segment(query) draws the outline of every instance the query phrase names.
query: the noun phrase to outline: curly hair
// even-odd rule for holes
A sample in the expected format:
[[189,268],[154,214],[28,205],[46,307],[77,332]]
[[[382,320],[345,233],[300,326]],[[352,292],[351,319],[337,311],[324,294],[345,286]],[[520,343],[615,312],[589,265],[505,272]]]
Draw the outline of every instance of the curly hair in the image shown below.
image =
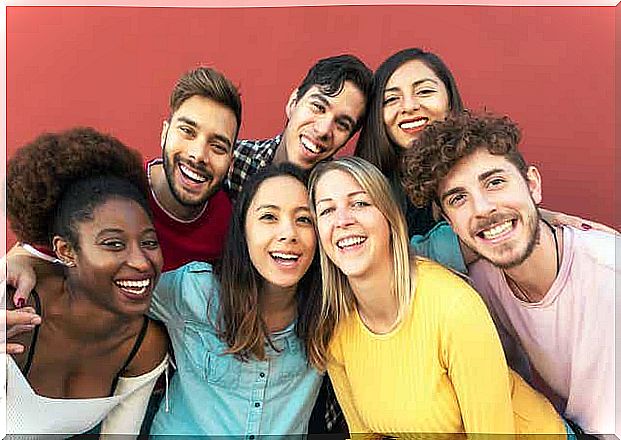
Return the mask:
[[443,121],[437,121],[429,125],[422,133],[420,137],[402,157],[400,167],[401,181],[406,193],[415,205],[420,207],[434,201],[441,207],[437,192],[440,183],[460,160],[480,148],[486,148],[491,154],[504,156],[525,178],[528,166],[517,148],[521,138],[521,132],[517,125],[506,116],[501,117],[488,113],[478,115],[465,111],[460,114],[452,116]]
[[49,245],[57,206],[69,187],[78,181],[94,176],[103,175],[121,178],[135,186],[145,196],[148,190],[148,184],[140,153],[127,147],[114,137],[100,133],[91,128],[75,128],[61,133],[46,133],[39,136],[35,140],[19,149],[7,164],[7,212],[11,227],[20,241],[35,244]]

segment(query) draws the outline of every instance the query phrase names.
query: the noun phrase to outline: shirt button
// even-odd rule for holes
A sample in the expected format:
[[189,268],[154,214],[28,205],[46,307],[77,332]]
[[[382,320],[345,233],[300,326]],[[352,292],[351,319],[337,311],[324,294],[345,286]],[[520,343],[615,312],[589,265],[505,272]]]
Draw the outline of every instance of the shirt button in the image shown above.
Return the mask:
[[249,440],[254,440],[255,438],[255,436],[254,435],[250,435],[249,438]]
[[264,378],[265,377],[265,373],[262,372],[259,374],[260,378]]
[[260,408],[260,403],[258,402],[257,402],[253,405],[258,408],[259,406]]

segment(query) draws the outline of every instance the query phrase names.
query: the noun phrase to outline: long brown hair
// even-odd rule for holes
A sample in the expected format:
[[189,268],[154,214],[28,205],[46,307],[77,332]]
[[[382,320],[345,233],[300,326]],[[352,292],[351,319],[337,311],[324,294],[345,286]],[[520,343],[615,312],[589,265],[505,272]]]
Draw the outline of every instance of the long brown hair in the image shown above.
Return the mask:
[[[229,347],[228,351],[243,360],[248,360],[253,356],[261,361],[265,359],[265,345],[268,344],[275,349],[270,340],[270,334],[259,310],[259,298],[264,280],[253,265],[248,250],[245,229],[246,214],[261,184],[272,177],[287,176],[296,179],[306,187],[306,173],[294,165],[287,163],[271,165],[252,176],[245,185],[236,202],[227,237],[221,264],[217,271],[221,287],[219,302],[218,324],[219,336]],[[308,353],[314,349],[310,348],[310,336],[314,331],[321,305],[321,280],[317,253],[309,268],[297,285],[296,298],[298,306],[298,315],[296,327],[296,334],[303,342]]]

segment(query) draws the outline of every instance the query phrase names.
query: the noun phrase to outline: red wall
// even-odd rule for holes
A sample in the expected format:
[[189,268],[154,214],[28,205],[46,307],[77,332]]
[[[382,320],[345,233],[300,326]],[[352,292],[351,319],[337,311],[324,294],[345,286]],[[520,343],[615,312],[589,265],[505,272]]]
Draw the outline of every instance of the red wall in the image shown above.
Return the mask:
[[[167,99],[176,79],[184,72],[200,64],[214,65],[240,86],[245,109],[241,137],[267,137],[279,132],[284,122],[284,107],[287,97],[316,59],[346,52],[357,54],[372,68],[400,48],[419,46],[437,52],[452,69],[468,107],[510,114],[526,132],[522,148],[529,160],[540,166],[544,180],[544,206],[594,219],[619,227],[621,223],[616,198],[615,173],[614,65],[615,7],[378,6],[329,6],[325,7],[242,8],[7,7],[7,155],[42,131],[59,130],[78,125],[89,125],[111,133],[148,156],[158,155],[161,122],[167,113]],[[9,246],[15,240],[9,232]]]

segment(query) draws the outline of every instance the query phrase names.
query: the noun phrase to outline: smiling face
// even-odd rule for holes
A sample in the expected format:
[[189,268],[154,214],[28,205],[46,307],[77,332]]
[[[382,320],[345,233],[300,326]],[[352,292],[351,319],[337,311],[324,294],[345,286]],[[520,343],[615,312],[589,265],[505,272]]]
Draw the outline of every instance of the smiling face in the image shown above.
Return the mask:
[[386,132],[391,141],[402,148],[409,148],[413,140],[417,139],[424,128],[433,121],[445,119],[450,110],[447,90],[445,85],[425,63],[419,60],[411,60],[400,66],[387,81],[383,96],[383,116]]
[[163,263],[163,259],[152,222],[141,206],[132,200],[121,198],[112,198],[93,209],[92,220],[77,222],[78,242],[78,249],[73,251],[74,268],[70,269],[68,283],[76,291],[82,292],[91,300],[106,309],[119,314],[143,314],[148,310],[152,291],[159,277]]
[[167,182],[175,199],[181,204],[187,206],[196,206],[202,204],[217,191],[228,171],[232,157],[232,153],[237,127],[237,121],[233,111],[221,104],[199,95],[195,95],[186,100],[172,115],[170,122],[164,121],[161,136],[164,166]]
[[245,231],[248,250],[252,264],[269,285],[279,288],[287,288],[295,286],[307,271],[313,259],[316,245],[316,238],[308,204],[308,195],[305,186],[298,180],[290,176],[279,176],[269,178],[262,182],[247,210],[245,221]]
[[315,192],[315,207],[320,240],[323,249],[332,262],[349,278],[357,277],[362,278],[368,275],[377,267],[382,267],[393,258],[390,243],[390,228],[385,217],[374,204],[369,195],[349,173],[341,170],[331,170],[322,175],[317,182]]
[[313,86],[301,97],[297,97],[297,90],[292,94],[286,108],[288,122],[283,135],[283,142],[286,149],[286,157],[288,161],[293,163],[304,169],[309,169],[319,162],[334,155],[353,135],[358,122],[363,116],[366,103],[363,93],[350,81],[345,81],[342,90],[335,96],[328,96],[317,86]]
[[442,181],[438,188],[438,194],[445,214],[454,230],[463,242],[478,254],[495,265],[504,269],[514,267],[525,261],[531,254],[538,241],[539,233],[539,213],[535,204],[541,203],[541,178],[536,168],[529,167],[526,181],[516,167],[503,156],[490,154],[485,148],[480,148],[459,161]]

